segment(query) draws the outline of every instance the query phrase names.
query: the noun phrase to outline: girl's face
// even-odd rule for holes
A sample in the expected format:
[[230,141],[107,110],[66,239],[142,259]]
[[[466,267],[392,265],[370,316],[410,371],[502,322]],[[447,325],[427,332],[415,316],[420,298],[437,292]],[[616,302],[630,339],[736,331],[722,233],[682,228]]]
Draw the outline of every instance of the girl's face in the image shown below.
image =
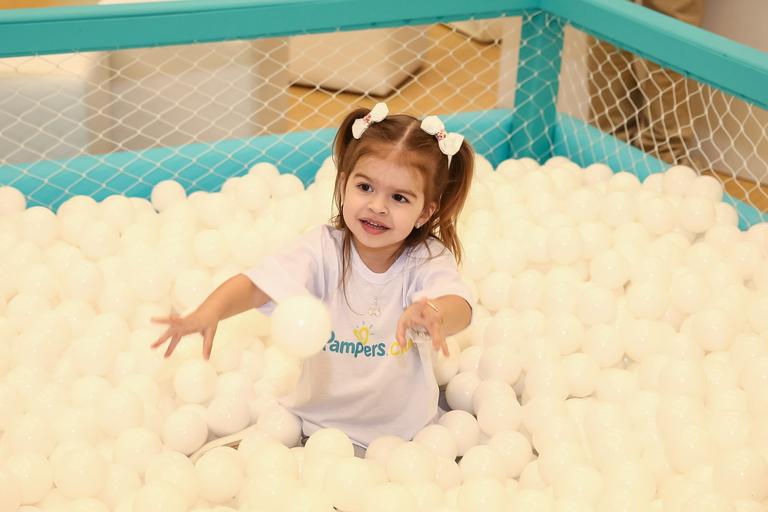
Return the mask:
[[434,205],[425,206],[424,184],[421,174],[415,170],[402,166],[387,159],[369,157],[360,159],[346,180],[342,214],[346,224],[352,232],[355,241],[364,248],[383,253],[390,251],[394,253],[414,228],[416,223],[423,224],[434,211]]

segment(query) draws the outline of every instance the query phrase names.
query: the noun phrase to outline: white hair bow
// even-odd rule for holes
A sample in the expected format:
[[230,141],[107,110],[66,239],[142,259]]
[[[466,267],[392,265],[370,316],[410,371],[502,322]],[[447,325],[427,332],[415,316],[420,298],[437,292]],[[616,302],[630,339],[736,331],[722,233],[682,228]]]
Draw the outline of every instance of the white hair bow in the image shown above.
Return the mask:
[[445,131],[444,123],[436,116],[428,116],[421,122],[421,129],[427,133],[436,137],[440,149],[442,153],[448,156],[448,164],[450,167],[451,158],[459,151],[464,139],[462,135],[455,133],[449,133]]
[[389,111],[387,105],[384,103],[377,103],[366,116],[355,120],[352,126],[352,134],[355,139],[359,139],[368,127],[373,123],[382,121],[387,115]]

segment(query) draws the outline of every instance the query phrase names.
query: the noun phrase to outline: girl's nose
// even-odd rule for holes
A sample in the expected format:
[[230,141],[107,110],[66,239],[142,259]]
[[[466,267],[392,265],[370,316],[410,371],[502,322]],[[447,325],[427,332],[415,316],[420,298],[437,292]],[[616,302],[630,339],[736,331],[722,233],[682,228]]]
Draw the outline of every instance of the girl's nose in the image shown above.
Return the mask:
[[378,197],[374,197],[369,204],[369,208],[375,213],[383,215],[387,213],[387,209],[385,203],[383,199]]

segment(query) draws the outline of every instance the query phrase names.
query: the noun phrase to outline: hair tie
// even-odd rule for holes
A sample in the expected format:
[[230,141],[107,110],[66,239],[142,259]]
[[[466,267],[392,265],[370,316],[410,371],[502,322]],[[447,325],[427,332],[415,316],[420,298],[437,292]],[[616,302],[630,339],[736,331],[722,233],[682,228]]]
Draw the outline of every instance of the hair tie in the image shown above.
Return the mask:
[[421,122],[421,129],[427,133],[434,136],[437,139],[439,147],[442,153],[448,156],[448,165],[450,166],[452,156],[459,151],[464,139],[462,135],[455,133],[450,133],[446,132],[444,125],[440,119],[436,116],[428,116]]
[[388,106],[384,103],[377,103],[368,114],[361,118],[355,120],[352,126],[352,134],[355,139],[359,139],[362,135],[373,123],[382,121],[388,115]]

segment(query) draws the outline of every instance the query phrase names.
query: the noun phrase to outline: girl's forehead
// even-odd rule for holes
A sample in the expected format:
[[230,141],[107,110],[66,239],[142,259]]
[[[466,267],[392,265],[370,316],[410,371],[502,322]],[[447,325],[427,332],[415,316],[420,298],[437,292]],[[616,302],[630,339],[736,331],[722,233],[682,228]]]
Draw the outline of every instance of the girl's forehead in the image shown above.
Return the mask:
[[374,157],[360,158],[351,174],[353,178],[360,175],[364,175],[370,179],[378,181],[383,184],[401,187],[406,186],[413,188],[415,192],[421,192],[424,185],[424,180],[419,170],[413,167],[406,166],[392,159],[383,159]]

